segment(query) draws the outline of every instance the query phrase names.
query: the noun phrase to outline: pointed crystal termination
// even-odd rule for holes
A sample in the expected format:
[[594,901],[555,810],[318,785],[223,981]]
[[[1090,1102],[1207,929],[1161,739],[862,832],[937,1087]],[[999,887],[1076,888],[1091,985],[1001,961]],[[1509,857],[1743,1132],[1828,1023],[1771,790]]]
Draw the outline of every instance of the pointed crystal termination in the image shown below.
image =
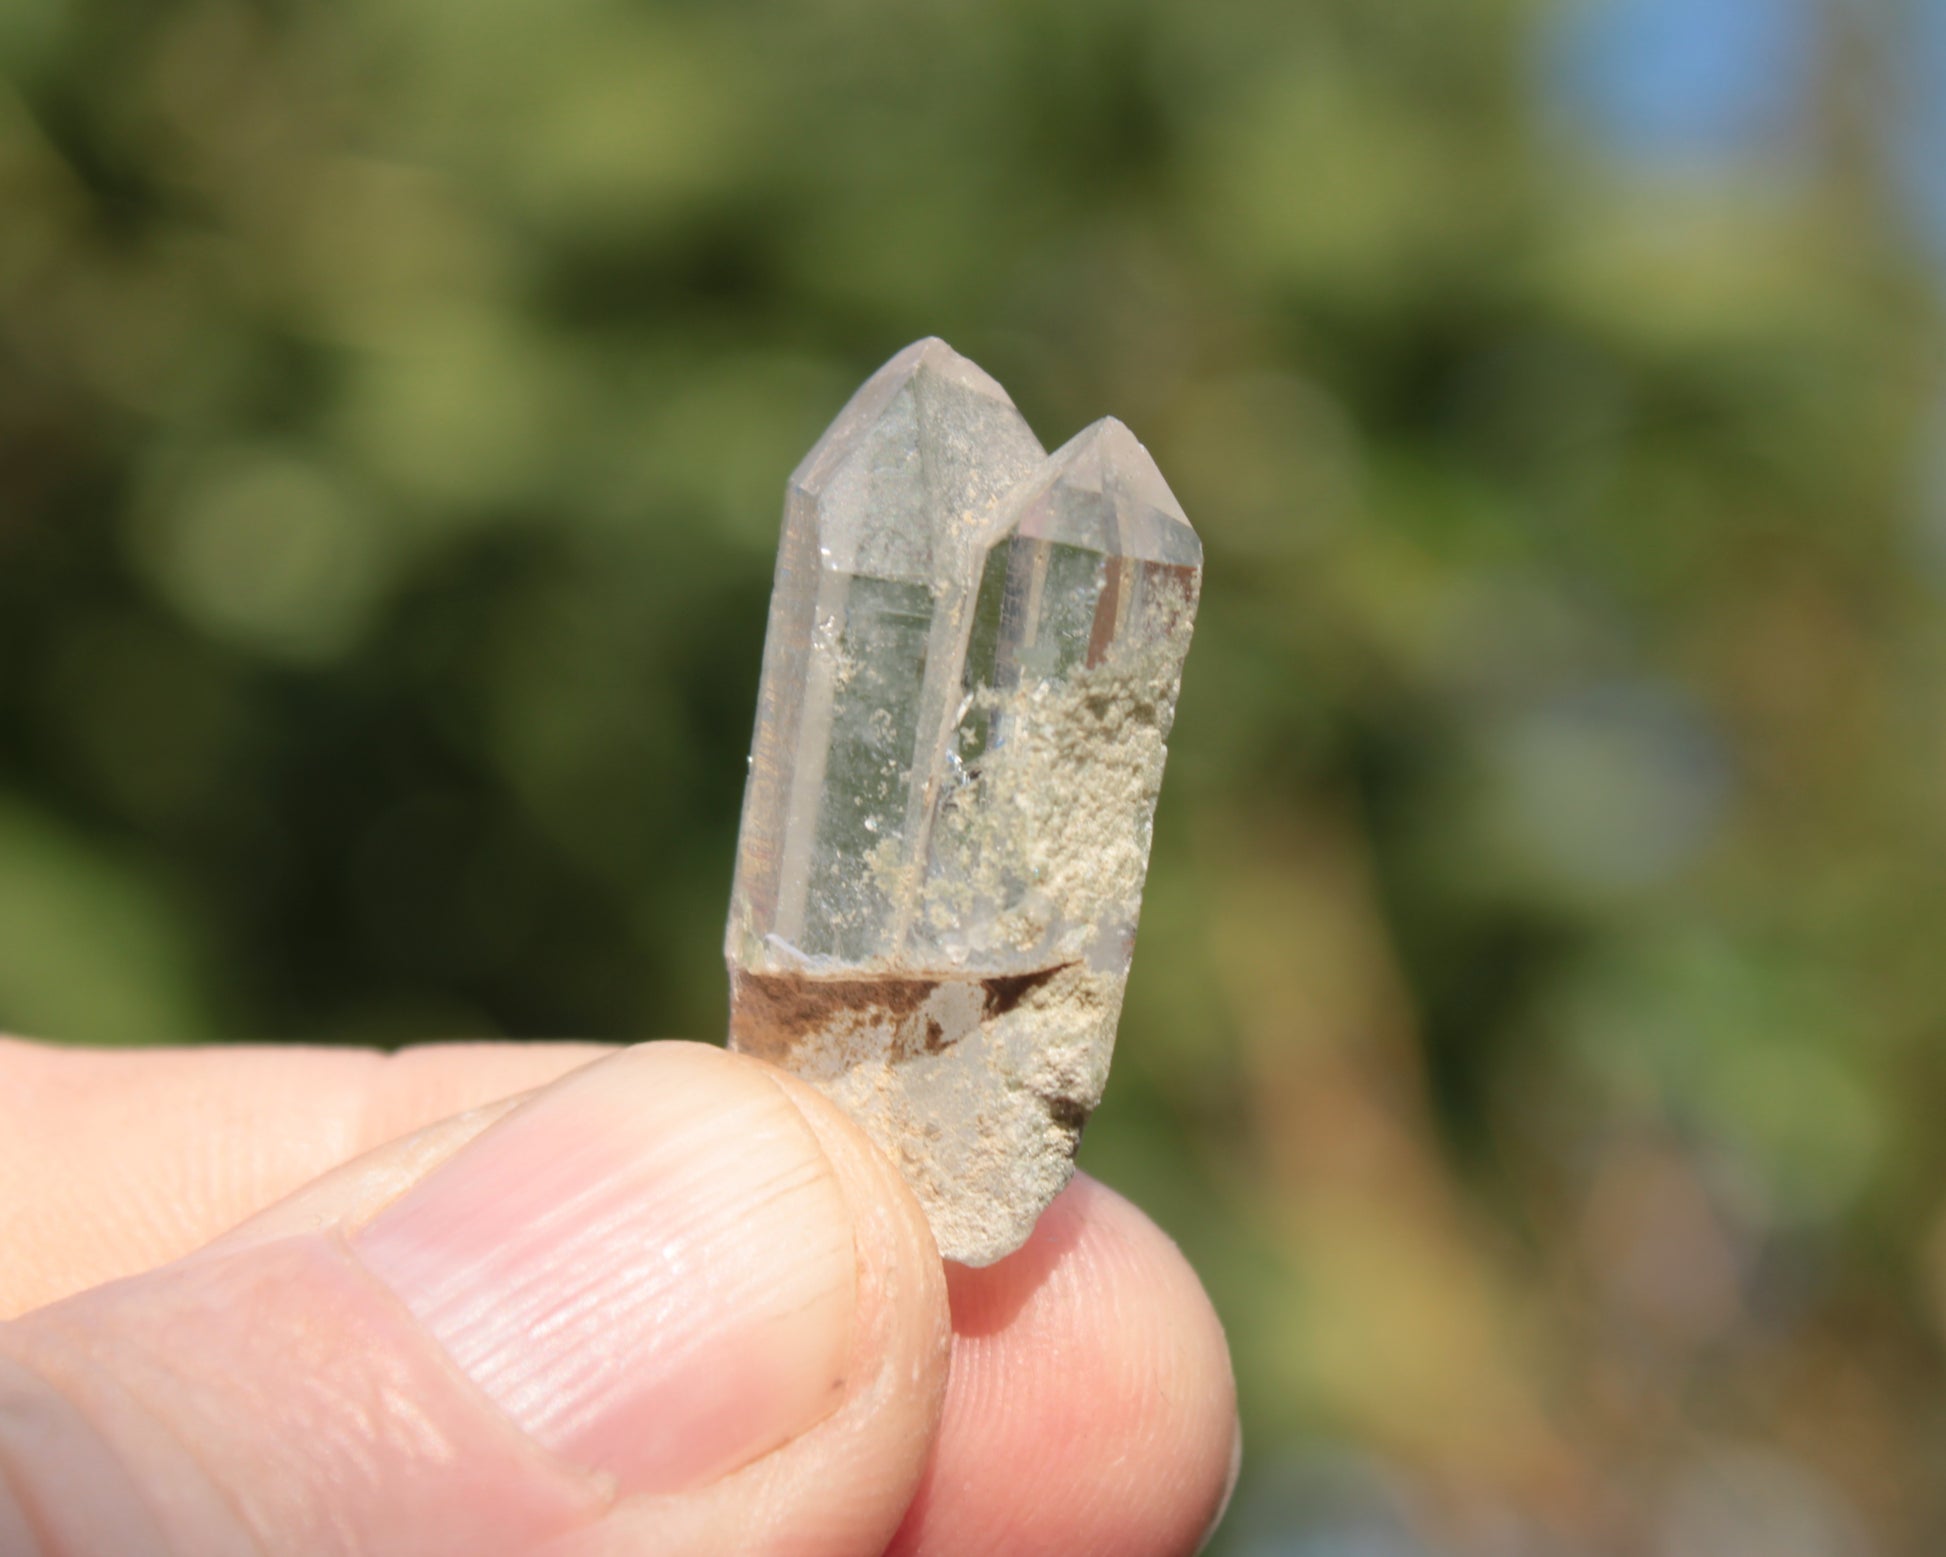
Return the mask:
[[899,354],[864,386],[794,475],[788,492],[726,949],[732,981],[731,1045],[783,1063],[833,1096],[904,1170],[947,1257],[980,1265],[1012,1252],[1071,1174],[1082,1126],[1102,1094],[1129,965],[1166,745],[1200,587],[1201,545],[1146,451],[1118,421],[1104,419],[1046,458],[1003,390],[940,342],[924,341]]
[[922,780],[960,694],[954,669],[968,605],[970,559],[1005,494],[1043,459],[1041,447],[1005,392],[981,369],[933,338],[901,351],[862,387],[790,478],[774,585],[728,939],[732,967],[759,969],[893,967],[901,887],[917,854]]

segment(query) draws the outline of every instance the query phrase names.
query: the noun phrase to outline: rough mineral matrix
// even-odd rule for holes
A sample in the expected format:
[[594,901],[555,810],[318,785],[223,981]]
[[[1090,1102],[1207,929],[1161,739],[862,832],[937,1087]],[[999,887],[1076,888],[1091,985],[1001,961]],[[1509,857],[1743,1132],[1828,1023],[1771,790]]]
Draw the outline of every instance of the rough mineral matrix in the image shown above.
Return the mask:
[[732,993],[731,1045],[781,1064],[830,1094],[899,1165],[927,1211],[942,1255],[979,1266],[1015,1250],[1071,1174],[1082,1127],[1103,1091],[1136,930],[1158,787],[1200,585],[1201,545],[1147,452],[1119,421],[1104,418],[1047,456],[1001,386],[942,342],[928,339],[901,351],[863,386],[789,479],[726,943]]

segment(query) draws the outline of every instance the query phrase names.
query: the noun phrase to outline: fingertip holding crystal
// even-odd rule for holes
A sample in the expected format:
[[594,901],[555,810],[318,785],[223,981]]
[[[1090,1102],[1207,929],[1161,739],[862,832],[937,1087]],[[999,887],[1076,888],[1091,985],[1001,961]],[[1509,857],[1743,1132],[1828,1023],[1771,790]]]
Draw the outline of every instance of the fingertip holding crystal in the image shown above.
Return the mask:
[[1200,584],[1201,544],[1147,451],[1118,420],[1103,418],[1047,457],[998,383],[942,342],[927,339],[901,351],[862,387],[790,479],[726,947],[732,980],[731,1044],[787,1064],[831,1093],[905,1170],[948,1257],[983,1264],[1016,1248],[1070,1174],[1080,1131],[1105,1085],[1148,860],[1153,813]]

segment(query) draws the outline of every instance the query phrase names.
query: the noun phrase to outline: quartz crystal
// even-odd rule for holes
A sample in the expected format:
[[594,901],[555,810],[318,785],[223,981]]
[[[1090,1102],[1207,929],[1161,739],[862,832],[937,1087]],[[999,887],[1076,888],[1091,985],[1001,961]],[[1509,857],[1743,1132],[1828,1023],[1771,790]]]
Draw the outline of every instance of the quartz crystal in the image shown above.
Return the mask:
[[1048,457],[1002,388],[940,341],[927,339],[894,356],[854,397],[789,480],[726,944],[732,987],[731,1046],[781,1063],[830,1094],[902,1168],[947,1258],[985,1265],[1018,1247],[1071,1173],[1082,1126],[1102,1095],[1130,960],[1164,755],[1200,585],[1201,545],[1146,451],[1119,421],[1104,418]]

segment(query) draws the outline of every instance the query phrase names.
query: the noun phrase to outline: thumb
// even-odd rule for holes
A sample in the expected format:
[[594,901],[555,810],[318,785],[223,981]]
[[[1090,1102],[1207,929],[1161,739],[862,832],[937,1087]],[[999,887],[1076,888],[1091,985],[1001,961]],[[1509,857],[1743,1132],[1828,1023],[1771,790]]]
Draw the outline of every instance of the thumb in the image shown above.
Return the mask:
[[0,1552],[90,1557],[217,1557],[228,1554],[765,1552],[853,1555],[881,1550],[911,1497],[939,1417],[949,1343],[943,1273],[920,1211],[882,1157],[816,1094],[759,1063],[703,1046],[659,1043],[621,1052],[510,1106],[450,1121],[344,1168],[193,1257],[0,1324]]

